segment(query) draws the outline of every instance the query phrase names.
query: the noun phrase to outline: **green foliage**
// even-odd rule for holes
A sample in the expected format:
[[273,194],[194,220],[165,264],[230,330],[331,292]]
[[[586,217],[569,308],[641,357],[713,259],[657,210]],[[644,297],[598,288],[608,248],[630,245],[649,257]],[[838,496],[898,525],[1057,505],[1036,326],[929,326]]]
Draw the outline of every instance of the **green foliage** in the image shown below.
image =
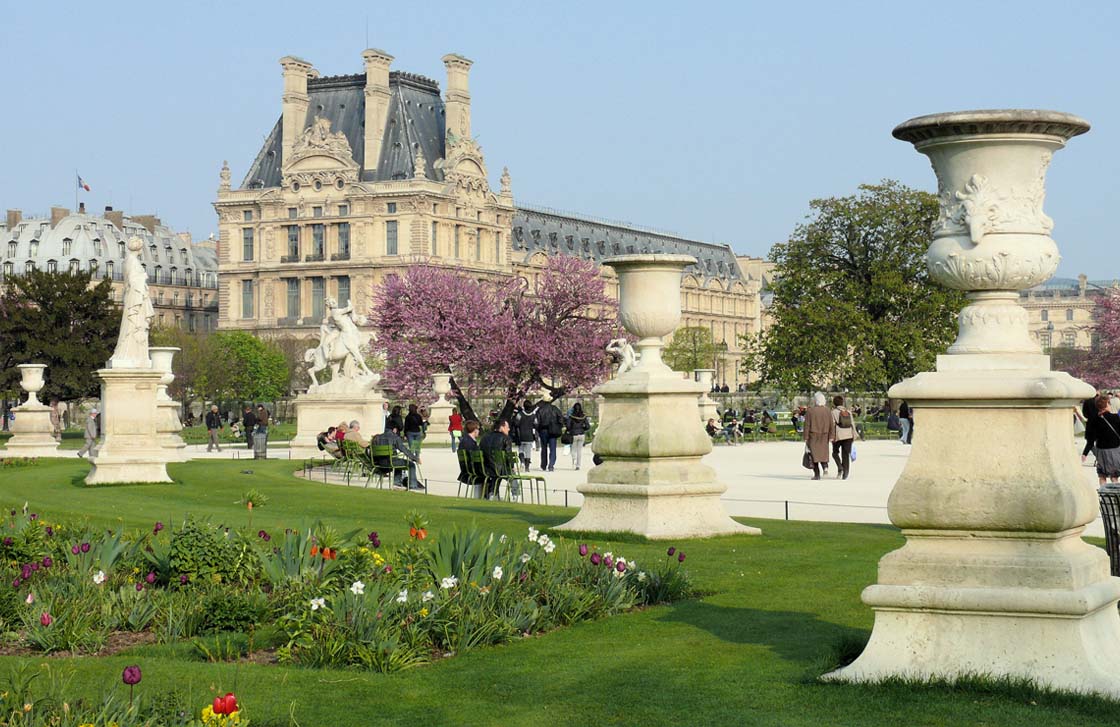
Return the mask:
[[120,321],[120,311],[112,301],[110,280],[104,279],[92,284],[88,273],[34,271],[23,275],[5,277],[5,291],[0,296],[0,391],[17,389],[20,376],[16,364],[32,362],[47,364],[48,372],[40,398],[46,402],[52,397],[68,400],[99,395],[99,382],[94,372],[105,365],[115,344]]
[[934,284],[929,278],[924,259],[938,211],[937,197],[887,179],[877,185],[864,185],[852,196],[812,200],[809,221],[797,227],[789,240],[774,246],[770,259],[775,263],[774,300],[768,312],[774,322],[759,336],[744,338],[744,371],[758,370],[761,382],[787,392],[839,387],[860,390],[884,390],[897,381],[933,367],[935,356],[944,352],[954,338],[956,315],[964,304],[963,294]]
[[662,357],[665,363],[675,371],[690,372],[696,369],[714,368],[717,357],[722,350],[720,346],[714,342],[711,329],[699,326],[681,327],[675,331],[669,344],[662,349]]
[[224,331],[210,334],[212,343],[212,357],[208,377],[210,398],[217,400],[234,400],[260,402],[273,401],[284,396],[288,390],[289,368],[283,352],[274,344],[242,331]]
[[267,603],[263,595],[254,590],[243,591],[227,588],[215,588],[208,591],[201,599],[202,619],[200,629],[201,633],[248,630],[255,627],[263,621],[267,612]]
[[190,518],[173,534],[171,542],[170,562],[173,573],[177,575],[185,575],[193,582],[214,582],[245,581],[248,574],[257,564],[252,562],[253,554],[241,540],[232,536],[224,529]]

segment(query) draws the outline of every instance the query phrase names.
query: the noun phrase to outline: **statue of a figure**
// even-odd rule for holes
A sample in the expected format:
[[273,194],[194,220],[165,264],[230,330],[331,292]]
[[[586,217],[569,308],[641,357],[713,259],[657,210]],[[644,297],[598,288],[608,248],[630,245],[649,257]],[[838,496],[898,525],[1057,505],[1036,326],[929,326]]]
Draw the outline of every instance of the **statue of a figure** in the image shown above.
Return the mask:
[[229,190],[231,186],[231,172],[227,161],[224,160],[220,173],[220,190]]
[[629,341],[624,338],[617,338],[610,341],[605,350],[620,362],[616,375],[621,375],[634,368],[637,362],[638,356]]
[[309,373],[313,383],[311,390],[315,390],[320,384],[316,374],[330,366],[332,373],[332,382],[353,381],[361,375],[375,380],[379,378],[366,365],[361,351],[360,332],[354,319],[353,306],[339,307],[337,302],[332,298],[325,299],[326,313],[320,327],[320,341],[316,348],[305,350],[304,361],[310,364]]
[[124,285],[122,309],[122,321],[116,346],[108,364],[108,368],[151,368],[148,348],[149,342],[148,335],[151,320],[155,314],[148,289],[147,274],[138,256],[144,242],[138,237],[134,236],[128,240],[127,247],[128,251],[123,266],[123,277]]
[[511,195],[511,178],[507,167],[504,167],[500,178],[500,193],[503,195]]

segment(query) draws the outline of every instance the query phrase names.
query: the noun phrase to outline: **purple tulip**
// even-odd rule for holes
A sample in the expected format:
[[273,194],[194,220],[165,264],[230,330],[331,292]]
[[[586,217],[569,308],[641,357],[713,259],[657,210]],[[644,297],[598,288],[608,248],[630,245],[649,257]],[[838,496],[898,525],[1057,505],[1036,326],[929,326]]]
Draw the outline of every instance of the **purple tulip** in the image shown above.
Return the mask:
[[682,552],[678,554],[678,562],[682,564],[685,560],[685,554],[686,553]]
[[153,530],[153,534],[158,534],[164,527],[163,522],[157,521],[154,525]]
[[30,520],[34,521],[38,519],[38,515],[35,513],[31,513],[29,517]]
[[601,564],[602,560],[600,553],[596,552],[591,554],[590,561],[592,565],[597,566]]
[[24,564],[21,570],[21,576],[24,581],[30,578],[32,570],[30,565]]
[[269,542],[271,540],[271,536],[267,533],[264,533],[263,538],[265,542]]
[[181,585],[186,585],[189,581],[189,576],[186,574],[181,574],[179,578],[179,581]]
[[258,533],[258,537],[262,539],[265,539],[267,535],[266,531],[262,529]]
[[144,588],[144,584],[141,582],[136,582],[135,587],[136,591],[141,592]]
[[80,549],[79,545],[73,545],[71,549],[72,554],[77,555],[79,554],[80,550]]
[[667,553],[668,556],[671,557],[676,553],[676,548],[674,547],[669,547]]
[[125,684],[131,686],[140,683],[142,677],[140,667],[135,665],[124,668],[122,679]]
[[5,537],[3,540],[3,544],[5,547],[9,547],[13,545],[14,540],[10,537]]
[[626,565],[622,560],[616,563],[615,567],[618,572],[624,572],[626,569]]
[[588,546],[585,544],[581,544],[579,547],[579,554],[582,558],[588,554]]
[[384,568],[384,573],[388,574],[392,573],[392,567],[388,565],[387,564]]
[[612,567],[614,562],[612,556],[606,556],[603,560],[604,564],[608,569]]
[[87,542],[83,542],[80,547],[81,552],[84,553],[88,553],[90,549],[90,544]]
[[21,578],[18,577],[14,579],[12,583],[13,587],[18,589],[22,583]]
[[378,539],[374,539],[376,540],[372,541],[372,545],[375,549],[380,547],[381,543],[382,542]]
[[146,580],[148,584],[154,584],[157,580],[155,572],[150,571],[146,576]]
[[46,526],[45,531],[47,536],[49,537],[53,537],[54,532],[52,526]]
[[28,564],[30,567],[32,571],[38,571],[40,567],[40,565],[38,562],[35,562]]
[[375,531],[371,531],[367,537],[371,543],[378,540],[380,535]]
[[42,560],[42,566],[45,568],[50,568],[53,564],[53,560],[49,556],[45,556]]
[[43,627],[49,627],[53,623],[53,619],[49,612],[44,612],[40,618],[40,622]]

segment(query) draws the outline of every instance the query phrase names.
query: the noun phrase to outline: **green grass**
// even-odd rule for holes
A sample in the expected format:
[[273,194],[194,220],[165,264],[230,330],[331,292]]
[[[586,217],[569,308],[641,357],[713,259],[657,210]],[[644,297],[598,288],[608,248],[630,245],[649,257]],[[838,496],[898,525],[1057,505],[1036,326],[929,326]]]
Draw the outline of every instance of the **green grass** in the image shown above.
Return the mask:
[[[1015,685],[974,684],[955,687],[823,685],[814,681],[836,650],[867,639],[872,613],[858,600],[861,589],[875,580],[877,559],[903,541],[893,527],[753,520],[765,530],[762,537],[740,536],[678,543],[703,598],[564,629],[502,647],[480,650],[393,675],[200,661],[190,645],[146,646],[112,658],[51,659],[75,669],[74,689],[93,697],[119,682],[124,665],[141,664],[146,694],[172,689],[190,690],[200,707],[214,689],[237,691],[258,727],[288,724],[289,709],[303,727],[347,725],[769,725],[786,727],[840,725],[1120,725],[1120,708],[1102,701],[1041,693]],[[430,517],[433,537],[454,523],[471,523],[522,538],[528,525],[544,528],[566,521],[574,510],[493,503],[306,483],[291,476],[291,462],[200,461],[168,467],[177,484],[88,488],[80,485],[88,465],[80,461],[44,460],[37,467],[0,470],[0,504],[28,504],[49,520],[87,518],[96,524],[150,528],[153,521],[178,522],[187,512],[239,527],[247,524],[247,511],[235,503],[250,486],[270,495],[269,505],[253,510],[253,529],[293,527],[321,518],[343,528],[377,529],[388,546],[406,538],[405,513],[418,508]],[[665,544],[597,539],[593,543],[648,564],[664,555]],[[19,661],[44,661],[2,657],[0,670]]]

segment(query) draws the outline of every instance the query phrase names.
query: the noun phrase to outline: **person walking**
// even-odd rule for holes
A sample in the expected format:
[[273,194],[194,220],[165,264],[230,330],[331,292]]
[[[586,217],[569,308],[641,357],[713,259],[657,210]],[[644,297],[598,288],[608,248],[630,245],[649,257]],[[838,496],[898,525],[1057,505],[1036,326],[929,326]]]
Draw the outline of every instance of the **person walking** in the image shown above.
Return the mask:
[[207,448],[207,452],[214,450],[220,452],[219,434],[224,427],[217,405],[212,405],[205,416],[205,424],[208,431],[209,439]]
[[813,399],[814,405],[806,412],[803,429],[803,437],[810,455],[814,475],[812,480],[821,480],[821,469],[827,476],[830,443],[835,440],[836,426],[831,413],[826,404],[825,395],[821,392],[816,392]]
[[905,444],[910,444],[910,435],[912,424],[912,416],[910,408],[906,401],[902,401],[899,406],[898,415],[900,427],[900,434],[899,441]]
[[1106,482],[1117,483],[1120,478],[1120,415],[1111,411],[1110,399],[1106,394],[1097,397],[1097,407],[1098,415],[1087,421],[1085,435],[1086,443],[1081,456],[1082,463],[1091,449],[1096,452],[1096,468],[1099,484],[1103,486]]
[[92,455],[99,433],[99,421],[98,423],[99,412],[97,408],[92,408],[90,412],[85,424],[84,433],[84,446],[78,450],[77,454],[79,458],[83,457],[87,454]]
[[51,435],[56,441],[61,443],[62,423],[62,419],[58,399],[52,397],[50,401],[50,415]]
[[582,462],[582,452],[589,427],[589,418],[584,415],[582,404],[577,402],[573,407],[567,423],[567,430],[572,439],[571,444],[571,454],[574,470],[580,470]]
[[560,411],[550,402],[542,402],[538,405],[537,418],[537,428],[541,449],[541,470],[554,471],[556,462],[557,448],[557,441],[562,431],[562,423]]
[[528,472],[530,468],[534,442],[536,438],[538,410],[530,399],[524,399],[521,409],[517,414],[515,419],[519,458],[521,461],[523,470]]
[[451,415],[449,417],[449,424],[448,431],[450,436],[452,453],[456,453],[458,448],[458,444],[463,434],[463,417],[459,412],[458,408],[453,408]]
[[384,431],[389,431],[394,428],[398,433],[404,431],[404,420],[401,408],[399,405],[394,405],[391,410],[386,420]]
[[832,456],[837,466],[837,478],[846,480],[849,474],[851,453],[854,441],[858,433],[852,412],[844,407],[844,396],[836,395],[833,399],[834,407],[831,412],[835,431],[832,446]]
[[252,405],[245,405],[242,417],[242,433],[245,438],[248,449],[252,449],[253,445],[252,439],[256,423],[256,416],[254,413]]
[[416,404],[410,404],[408,408],[408,413],[405,417],[404,422],[404,433],[409,446],[413,451],[417,451],[423,438],[424,420],[422,416],[419,412]]

